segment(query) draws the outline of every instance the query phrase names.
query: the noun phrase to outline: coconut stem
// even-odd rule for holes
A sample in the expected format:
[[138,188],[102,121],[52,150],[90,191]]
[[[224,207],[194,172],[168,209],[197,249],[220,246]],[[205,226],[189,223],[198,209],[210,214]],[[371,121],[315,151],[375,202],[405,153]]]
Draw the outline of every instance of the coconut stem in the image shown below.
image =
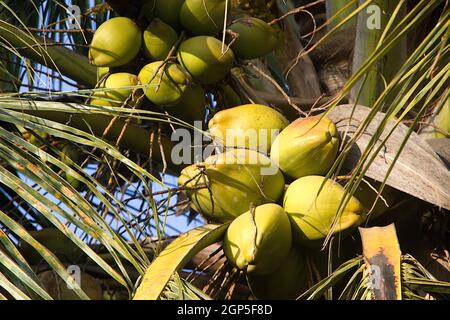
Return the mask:
[[[330,30],[335,27],[345,19],[352,11],[356,9],[358,5],[356,0],[326,0],[326,16],[329,21],[328,28]],[[353,18],[345,24],[342,28],[347,28],[355,25],[356,19],[357,18]],[[329,20],[334,17],[332,21]]]
[[[360,68],[379,46],[379,42],[385,35],[386,28],[396,23],[389,20],[395,18],[398,22],[405,14],[406,5],[405,1],[396,2],[387,0],[375,0],[372,4],[365,9],[359,12],[358,16],[353,63],[353,74]],[[352,89],[350,96],[350,101],[369,107],[373,105],[377,98],[385,88],[385,84],[390,81],[406,59],[406,37],[403,37],[382,57],[368,71],[364,79],[359,81]],[[359,0],[359,5],[361,6],[366,3],[366,0]]]

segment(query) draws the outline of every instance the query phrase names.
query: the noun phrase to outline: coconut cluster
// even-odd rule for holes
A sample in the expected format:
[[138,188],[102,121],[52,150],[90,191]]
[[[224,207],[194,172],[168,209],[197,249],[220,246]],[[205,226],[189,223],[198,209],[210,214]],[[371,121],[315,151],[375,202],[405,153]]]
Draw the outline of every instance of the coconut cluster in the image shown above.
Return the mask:
[[[292,299],[298,297],[307,288],[305,251],[309,250],[318,251],[328,235],[338,235],[343,238],[365,221],[368,210],[374,201],[377,193],[360,187],[352,196],[345,190],[345,186],[327,177],[338,154],[339,138],[336,126],[325,114],[300,118],[290,123],[280,112],[268,106],[255,104],[246,104],[218,111],[209,122],[209,128],[216,144],[222,146],[225,152],[211,156],[202,163],[186,166],[179,179],[179,186],[184,188],[193,209],[201,213],[208,221],[229,223],[223,243],[224,252],[230,263],[245,272],[249,286],[256,297],[267,299]],[[377,207],[374,212],[380,215],[385,208]],[[267,135],[275,130],[277,134]],[[263,174],[271,166],[271,171]]]
[[275,49],[278,39],[278,32],[266,22],[257,18],[243,15],[225,14],[232,11],[225,0],[147,0],[142,8],[145,18],[138,21],[125,17],[114,17],[100,25],[93,37],[89,52],[89,61],[98,68],[98,84],[90,101],[91,105],[135,107],[133,93],[141,87],[147,100],[138,107],[161,109],[187,122],[203,121],[205,117],[206,95],[220,91],[220,95],[234,105],[240,104],[240,97],[227,83],[226,79],[238,60],[263,57]]
[[206,97],[212,95],[228,108],[215,113],[207,124],[215,144],[222,147],[223,152],[211,155],[202,162],[184,167],[177,182],[190,201],[192,208],[210,222],[229,223],[223,244],[225,254],[231,264],[245,272],[249,286],[256,297],[271,299],[296,297],[307,288],[305,248],[317,248],[329,234],[346,235],[365,220],[368,207],[357,195],[350,196],[341,184],[327,177],[338,154],[339,144],[338,132],[334,123],[324,115],[311,116],[290,122],[275,107],[256,104],[245,104],[228,80],[231,71],[239,72],[243,60],[262,58],[271,53],[281,41],[276,27],[258,18],[244,15],[233,16],[226,0],[150,0],[143,7],[146,25],[125,17],[115,17],[103,23],[94,34],[89,53],[90,62],[98,67],[98,85],[89,103],[96,105],[135,107],[134,92],[141,89],[146,101],[138,107],[161,109],[185,121],[205,120]]

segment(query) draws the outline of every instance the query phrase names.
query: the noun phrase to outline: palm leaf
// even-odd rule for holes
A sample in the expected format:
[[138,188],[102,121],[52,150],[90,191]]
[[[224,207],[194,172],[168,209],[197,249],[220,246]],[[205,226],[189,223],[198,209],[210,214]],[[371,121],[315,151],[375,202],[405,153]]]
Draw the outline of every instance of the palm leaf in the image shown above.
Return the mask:
[[133,299],[138,300],[154,300],[158,299],[175,271],[179,270],[198,252],[215,242],[220,241],[228,225],[212,225],[210,224],[191,230],[180,236],[164,249],[153,262],[147,270],[135,294]]

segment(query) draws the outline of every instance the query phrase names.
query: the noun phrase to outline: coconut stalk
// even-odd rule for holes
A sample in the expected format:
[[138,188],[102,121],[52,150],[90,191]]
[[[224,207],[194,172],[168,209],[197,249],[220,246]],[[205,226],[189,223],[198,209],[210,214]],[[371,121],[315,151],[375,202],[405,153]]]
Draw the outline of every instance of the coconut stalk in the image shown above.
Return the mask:
[[[319,79],[314,66],[309,56],[304,53],[300,58],[299,55],[305,50],[299,39],[300,33],[299,27],[292,14],[283,20],[283,43],[281,52],[275,52],[283,72],[292,95],[301,98],[319,98],[321,94]],[[278,0],[277,5],[281,14],[285,14],[294,9],[293,1]]]
[[[329,23],[328,28],[330,30],[335,27],[340,23],[347,17],[348,17],[351,12],[357,8],[357,0],[326,0],[326,16],[329,21],[333,16],[335,18]],[[356,20],[357,19],[353,18],[340,28],[344,29],[352,27],[356,24]]]
[[31,34],[5,21],[0,20],[0,43],[10,50],[41,64],[66,76],[80,83],[89,87],[94,87],[96,83],[96,67],[90,65],[88,59],[81,55],[76,53],[71,50],[61,46],[53,46],[51,41]]
[[[352,69],[353,75],[359,69],[378,47],[379,43],[385,36],[386,29],[392,27],[405,16],[406,10],[406,1],[376,0],[365,9],[359,12],[357,22],[357,26]],[[407,53],[406,37],[403,37],[378,61],[368,70],[366,74],[352,89],[350,95],[350,102],[371,107],[384,89],[386,84],[390,82],[401,66],[406,59]],[[362,6],[367,0],[359,0],[359,5]]]

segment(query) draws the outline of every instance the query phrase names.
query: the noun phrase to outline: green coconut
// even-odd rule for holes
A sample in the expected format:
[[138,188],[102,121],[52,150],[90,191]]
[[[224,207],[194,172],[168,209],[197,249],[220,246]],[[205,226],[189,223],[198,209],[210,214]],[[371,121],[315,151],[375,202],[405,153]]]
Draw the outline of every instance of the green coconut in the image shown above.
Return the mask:
[[151,21],[157,18],[161,19],[164,22],[169,25],[176,30],[178,30],[180,25],[179,20],[179,15],[181,7],[185,0],[147,0],[143,7],[143,11],[148,20]]
[[450,138],[450,97],[448,97],[446,101],[438,108],[435,109],[429,120],[430,125],[424,127],[420,133],[421,137],[427,140],[432,139]]
[[[55,228],[46,228],[36,231],[27,231],[31,236],[55,255],[63,262],[76,263],[85,256],[82,250],[61,232]],[[22,241],[19,246],[19,250],[30,265],[35,265],[40,264],[45,261],[43,257],[30,245],[27,243]]]
[[132,92],[134,86],[138,85],[139,80],[137,76],[133,74],[122,72],[118,73],[112,73],[105,79],[99,83],[97,89],[104,89],[104,91],[96,91],[93,96],[93,99],[107,99],[108,102],[102,105],[120,106],[128,99]]
[[271,152],[271,158],[280,168],[283,172],[293,178],[298,178],[309,175],[322,175],[326,174],[332,165],[337,155],[339,145],[338,134],[335,124],[326,117],[320,115],[306,118],[301,118],[296,120],[286,127],[275,139],[272,145]]
[[210,132],[216,142],[227,147],[238,147],[256,150],[264,153],[268,153],[274,139],[289,123],[285,117],[274,109],[260,104],[247,104],[227,109],[217,112],[208,124]]
[[124,65],[132,61],[137,55],[141,47],[142,37],[142,33],[136,23],[131,19],[124,17],[115,17],[101,24],[94,34],[89,51],[89,59],[91,63],[99,67],[115,67]]
[[142,85],[149,85],[144,90],[148,99],[155,104],[161,106],[171,105],[179,103],[190,81],[190,76],[175,63],[169,63],[162,67],[163,61],[155,61],[143,67],[138,76],[139,80]]
[[32,132],[28,129],[22,126],[18,125],[16,125],[18,129],[22,135],[23,139],[24,139],[30,143],[37,147],[40,147],[44,145],[43,141],[41,140],[45,140],[50,136],[45,132],[44,132],[37,130],[33,130],[33,132]]
[[205,93],[203,89],[200,85],[190,85],[185,91],[180,101],[176,105],[166,108],[166,111],[171,115],[192,125],[194,125],[194,121],[199,121],[203,122],[205,118],[206,106],[207,102]]
[[181,7],[180,12],[180,21],[184,28],[195,35],[213,35],[221,31],[222,31],[224,23],[226,0],[186,0]]
[[356,197],[348,195],[340,184],[324,177],[314,175],[300,178],[290,184],[285,193],[283,205],[285,210],[291,219],[294,237],[296,241],[306,245],[317,245],[331,232],[334,234],[348,230],[359,225],[366,218],[366,211],[362,204]]
[[60,160],[66,164],[70,164],[71,161],[75,163],[79,163],[82,159],[80,151],[78,148],[69,143],[65,143],[59,146],[59,147],[61,151]]
[[262,154],[252,150],[238,149],[233,149],[223,153],[208,157],[203,163],[191,165],[183,169],[178,180],[179,186],[189,188],[183,191],[191,201],[191,207],[202,214],[209,220],[223,222],[229,221],[250,209],[251,204],[255,206],[272,202],[277,202],[284,190],[284,177],[275,165],[274,167],[270,159]]
[[287,215],[281,206],[273,203],[267,203],[259,206],[242,214],[232,221],[228,228],[223,241],[223,250],[229,261],[236,267],[249,273],[260,274],[267,274],[275,271],[286,258],[290,250],[292,241],[291,226]]
[[143,36],[143,46],[144,52],[147,57],[153,61],[163,60],[166,59],[169,52],[177,40],[178,36],[175,30],[169,25],[165,23],[159,19],[154,19],[144,31]]
[[278,41],[276,33],[274,29],[264,21],[257,18],[250,17],[238,19],[230,25],[229,29],[237,35],[237,37],[230,46],[236,56],[242,59],[255,59],[266,55],[275,49]]
[[223,48],[221,41],[213,37],[205,36],[196,36],[188,39],[182,42],[179,48],[177,56],[179,62],[192,76],[195,80],[201,84],[213,84],[223,79],[230,70],[233,64],[234,59],[234,55],[231,49]]
[[259,299],[276,300],[290,300],[295,299],[301,295],[307,288],[308,275],[308,271],[305,254],[302,248],[297,245],[293,244],[286,258],[281,261],[281,263],[276,270],[269,274],[263,275],[252,273],[247,273],[247,281],[250,289],[255,297]]
[[[59,276],[55,271],[51,270],[41,272],[37,275],[44,287],[53,299],[58,300],[78,300],[80,299],[73,289],[62,279]],[[100,283],[93,277],[89,274],[85,272],[81,272],[79,276],[80,282],[80,287],[88,297],[92,300],[102,300],[103,294],[102,288]]]
[[[71,161],[78,164],[82,161],[82,156],[80,150],[76,147],[70,144],[71,143],[67,143],[60,146],[61,150],[60,160],[66,164],[69,165],[71,164]],[[84,184],[82,182],[66,172],[65,171],[64,176],[67,182],[75,189],[80,191],[84,188]]]
[[89,104],[93,106],[114,106],[114,103],[110,101],[101,99],[94,99],[96,98],[89,100]]

